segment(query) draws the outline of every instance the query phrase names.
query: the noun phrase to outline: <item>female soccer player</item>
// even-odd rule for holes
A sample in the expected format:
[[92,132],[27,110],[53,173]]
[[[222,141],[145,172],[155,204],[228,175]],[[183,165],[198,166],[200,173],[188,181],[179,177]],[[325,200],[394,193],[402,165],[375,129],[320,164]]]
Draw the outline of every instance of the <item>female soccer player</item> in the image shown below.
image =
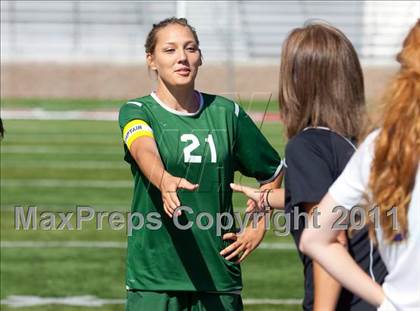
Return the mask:
[[[215,219],[221,215],[232,215],[232,192],[228,185],[233,182],[235,170],[259,180],[263,189],[280,184],[281,159],[245,112],[235,103],[220,96],[201,93],[194,89],[194,82],[202,60],[198,37],[194,29],[183,18],[171,18],[154,25],[147,38],[145,46],[148,66],[157,75],[157,89],[149,95],[129,101],[120,108],[119,124],[123,134],[125,159],[130,164],[134,179],[134,191],[132,211],[143,214],[145,218],[154,221],[136,230],[128,239],[126,283],[128,291],[127,310],[242,310],[240,291],[242,287],[240,266],[220,256],[219,252],[229,244],[217,233]],[[259,241],[264,233],[263,216],[258,229],[249,229],[247,236],[258,236]],[[246,256],[256,245],[245,241],[242,257]],[[224,233],[236,231],[234,226],[229,227],[225,223],[228,218],[224,218]],[[250,144],[260,148],[249,148]],[[182,205],[184,209],[176,209]]]
[[[359,135],[365,111],[363,76],[357,55],[351,43],[341,31],[325,23],[311,23],[302,28],[294,29],[283,44],[280,69],[279,101],[283,121],[289,141],[285,153],[285,189],[262,192],[260,205],[284,208],[290,215],[291,232],[297,246],[307,222],[305,218],[314,212],[316,207],[331,185],[341,172],[355,150],[356,139]],[[304,268],[304,291],[303,309],[316,311],[341,310],[372,310],[376,309],[345,289],[319,266],[318,262],[299,252]],[[338,236],[338,240],[346,246],[350,254],[363,270],[368,272],[379,282],[383,281],[386,271],[377,251],[370,244],[367,227],[350,234],[343,230]],[[233,189],[253,194],[251,198],[257,199],[255,189],[244,188],[239,185],[232,185]]]
[[[319,205],[318,229],[308,229],[303,232],[300,244],[301,250],[318,262],[345,287],[383,311],[402,310],[418,310],[420,303],[420,268],[419,261],[420,239],[420,171],[419,167],[420,149],[420,19],[409,33],[397,58],[401,65],[400,71],[392,82],[385,100],[384,116],[381,128],[371,133],[365,140],[351,159],[342,174],[332,186]],[[377,241],[380,254],[386,265],[389,272],[382,287],[373,281],[354,261],[340,244],[336,242],[337,231],[330,229],[337,217],[337,213],[332,212],[334,207],[340,205],[349,210],[360,203],[367,198],[363,205],[366,209],[364,214],[370,222],[370,231]],[[375,215],[376,208],[376,217],[370,218],[366,214]]]

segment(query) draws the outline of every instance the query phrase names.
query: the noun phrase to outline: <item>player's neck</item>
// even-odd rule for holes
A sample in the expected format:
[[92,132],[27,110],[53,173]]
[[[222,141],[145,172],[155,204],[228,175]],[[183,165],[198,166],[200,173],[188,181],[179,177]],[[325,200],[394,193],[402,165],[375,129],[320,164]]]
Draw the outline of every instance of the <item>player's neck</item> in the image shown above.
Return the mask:
[[189,86],[184,88],[176,87],[169,87],[165,85],[159,84],[156,90],[156,95],[164,104],[173,109],[182,112],[192,113],[198,110],[200,105],[199,100],[194,90],[194,86]]

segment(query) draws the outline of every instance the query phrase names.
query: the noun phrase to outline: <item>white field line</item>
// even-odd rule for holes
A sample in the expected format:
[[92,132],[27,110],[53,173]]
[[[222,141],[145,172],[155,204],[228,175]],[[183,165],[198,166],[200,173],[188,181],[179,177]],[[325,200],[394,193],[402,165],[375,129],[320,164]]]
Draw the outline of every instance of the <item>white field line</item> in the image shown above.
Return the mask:
[[107,110],[109,111],[102,110],[80,111],[76,110],[56,111],[39,109],[35,108],[36,109],[6,109],[2,110],[1,114],[3,119],[18,120],[90,120],[113,121],[117,122],[118,118],[118,110]]
[[126,300],[122,299],[103,299],[88,295],[82,296],[58,297],[49,297],[29,296],[25,296],[13,295],[8,297],[5,299],[1,300],[1,305],[7,305],[11,307],[18,308],[45,305],[66,305],[73,306],[96,307],[100,307],[105,305],[114,304],[124,304]]
[[299,305],[303,302],[302,301],[301,299],[256,299],[249,298],[251,299],[243,299],[243,303],[246,305]]
[[24,187],[45,188],[104,188],[108,189],[117,188],[133,188],[133,180],[93,180],[85,179],[87,180],[47,179],[3,179],[1,182],[1,187],[8,188],[20,188]]
[[[126,242],[101,241],[0,241],[0,248],[105,248],[124,249],[128,246]],[[295,250],[296,248],[295,243],[287,243],[266,242],[259,245],[258,250]]]
[[1,187],[8,188],[20,188],[24,187],[45,188],[105,188],[109,189],[118,188],[133,188],[133,181],[116,180],[118,181],[106,180],[75,180],[53,179],[24,179],[8,179],[1,181]]
[[[30,109],[2,109],[1,114],[3,119],[16,120],[85,120],[108,121],[112,121],[117,122],[118,118],[118,110],[70,110],[60,111],[46,110],[38,108]],[[278,114],[270,112],[264,116],[264,112],[255,112],[249,111],[248,113],[255,122],[259,122],[263,120],[266,122],[278,121]]]
[[[76,208],[81,205],[75,204],[48,204],[42,203],[44,204],[31,204],[23,205],[24,208],[33,206],[36,207],[38,212],[42,212],[49,211],[47,212],[57,211],[61,212],[62,211],[75,211]],[[122,205],[103,203],[94,203],[96,204],[87,205],[97,212],[113,212],[111,211],[129,212],[131,207],[129,203],[126,205]],[[0,212],[12,213],[16,212],[15,208],[20,205],[17,204],[13,205],[8,205],[4,204],[0,206]]]
[[[29,204],[23,205],[24,208],[31,207],[37,207],[37,212],[49,212],[76,211],[76,208],[81,205],[77,204],[64,204],[60,203],[56,204],[52,203],[42,203],[38,204]],[[109,203],[95,203],[88,205],[83,205],[92,208],[96,212],[110,212],[117,211],[127,213],[131,211],[131,206],[129,202],[125,205],[121,205]],[[12,205],[4,204],[0,206],[0,213],[15,213],[17,207],[23,206],[18,204]],[[246,208],[245,206],[239,207],[241,206],[235,208],[235,212],[243,212]]]
[[99,148],[89,147],[89,149],[79,149],[78,151],[76,147],[64,146],[59,146],[55,147],[49,146],[6,146],[1,148],[1,153],[12,154],[20,153],[37,154],[69,154],[80,155],[95,154],[93,155],[102,154],[111,154],[120,155],[122,159],[124,153],[122,148],[106,148],[101,147]]
[[129,169],[129,164],[122,161],[123,160],[117,161],[60,161],[55,160],[47,161],[35,161],[31,160],[25,161],[20,161],[6,159],[1,162],[2,167],[19,167],[42,168],[67,169],[102,169],[122,169],[126,170]]
[[0,241],[0,248],[110,248],[123,249],[127,247],[127,243],[122,242],[104,241]]
[[[95,296],[88,295],[80,296],[56,297],[23,296],[13,295],[8,297],[5,299],[1,300],[1,305],[7,305],[14,308],[47,305],[66,305],[73,306],[96,307],[112,304],[126,304],[126,299],[102,299]],[[301,304],[302,300],[300,299],[257,299],[251,298],[249,299],[244,299],[243,302],[246,305],[296,305]]]

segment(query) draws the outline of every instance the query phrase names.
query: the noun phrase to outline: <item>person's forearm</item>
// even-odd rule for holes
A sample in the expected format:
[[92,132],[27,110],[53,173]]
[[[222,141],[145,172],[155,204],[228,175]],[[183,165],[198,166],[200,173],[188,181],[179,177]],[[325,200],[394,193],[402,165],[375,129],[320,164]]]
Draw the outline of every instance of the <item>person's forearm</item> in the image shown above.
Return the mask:
[[[273,181],[269,183],[263,184],[260,187],[260,191],[271,190],[270,194],[275,191],[279,190],[283,190],[281,189],[276,189],[281,186],[282,181],[283,177],[283,173],[280,173]],[[258,222],[256,228],[256,230],[260,231],[264,231],[264,235],[268,224],[266,223],[270,221],[270,220],[272,212],[270,209],[269,211],[265,211],[264,216],[265,217],[259,217]]]
[[333,277],[345,287],[363,299],[375,306],[379,306],[383,301],[385,297],[381,286],[374,282],[358,265],[350,255],[345,247],[339,237],[342,231],[334,229],[334,225],[337,221],[339,216],[338,213],[334,213],[334,207],[339,205],[329,193],[321,201],[318,206],[317,213],[313,213],[306,229],[302,233],[299,244],[299,249],[316,261]]
[[162,197],[163,209],[168,216],[172,217],[177,208],[181,205],[181,203],[177,195],[177,189],[183,189],[191,191],[195,190],[200,186],[197,184],[193,184],[181,177],[173,176],[166,171],[162,161],[154,139],[147,137],[143,138],[138,138],[131,144],[130,153],[135,160],[138,166],[146,178],[156,187],[160,190]]
[[341,291],[341,285],[331,276],[315,261],[313,261],[313,268],[314,290],[314,311],[334,311]]
[[132,145],[130,149],[130,153],[135,160],[138,166],[146,178],[156,187],[160,190],[161,188],[162,180],[167,173],[164,166],[154,140],[151,140],[149,137],[137,139]]
[[380,285],[376,283],[360,268],[347,251],[345,247],[337,241],[330,244],[321,246],[316,243],[313,243],[304,251],[321,265],[336,279],[345,287],[363,299],[375,306],[379,306],[383,301],[385,297],[382,289]]
[[[313,268],[314,290],[314,311],[333,311],[336,309],[336,305],[339,299],[341,292],[341,284],[330,275],[327,271],[323,269],[321,265],[315,261],[313,261]],[[341,231],[337,237],[337,241],[347,249],[347,240],[346,231]]]
[[283,188],[279,188],[281,189],[274,189],[269,192],[267,196],[266,200],[270,207],[276,209],[283,209],[285,204],[285,193]]
[[159,189],[161,185],[164,174],[168,174],[165,169],[161,160],[157,155],[149,151],[142,152],[138,152],[141,153],[136,157],[136,161],[140,169],[144,175],[153,185]]
[[283,178],[284,175],[282,171],[272,182],[271,182],[260,186],[260,191],[263,191],[268,190],[270,191],[264,195],[266,195],[265,200],[268,205],[272,208],[279,209],[284,208],[284,189],[280,188]]

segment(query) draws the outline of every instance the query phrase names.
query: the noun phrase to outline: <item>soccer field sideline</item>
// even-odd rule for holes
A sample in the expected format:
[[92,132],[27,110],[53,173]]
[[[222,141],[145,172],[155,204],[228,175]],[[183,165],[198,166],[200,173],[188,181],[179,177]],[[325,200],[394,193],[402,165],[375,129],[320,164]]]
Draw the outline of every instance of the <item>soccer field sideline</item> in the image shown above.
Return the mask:
[[[118,118],[118,110],[107,109],[109,110],[71,110],[61,111],[45,110],[37,108],[32,109],[22,108],[13,109],[7,108],[9,109],[2,109],[1,114],[3,119],[8,120],[81,120],[104,121],[110,121],[117,122]],[[268,112],[247,111],[247,112],[255,122],[276,122],[280,120],[278,113]]]
[[[73,306],[92,307],[94,308],[106,305],[118,305],[125,304],[126,300],[124,299],[105,299],[90,295],[61,297],[44,297],[34,296],[12,295],[0,301],[0,305],[7,305],[14,308],[47,305],[64,305]],[[303,301],[300,299],[276,299],[262,298],[258,299],[252,298],[243,299],[243,305],[299,305]]]

